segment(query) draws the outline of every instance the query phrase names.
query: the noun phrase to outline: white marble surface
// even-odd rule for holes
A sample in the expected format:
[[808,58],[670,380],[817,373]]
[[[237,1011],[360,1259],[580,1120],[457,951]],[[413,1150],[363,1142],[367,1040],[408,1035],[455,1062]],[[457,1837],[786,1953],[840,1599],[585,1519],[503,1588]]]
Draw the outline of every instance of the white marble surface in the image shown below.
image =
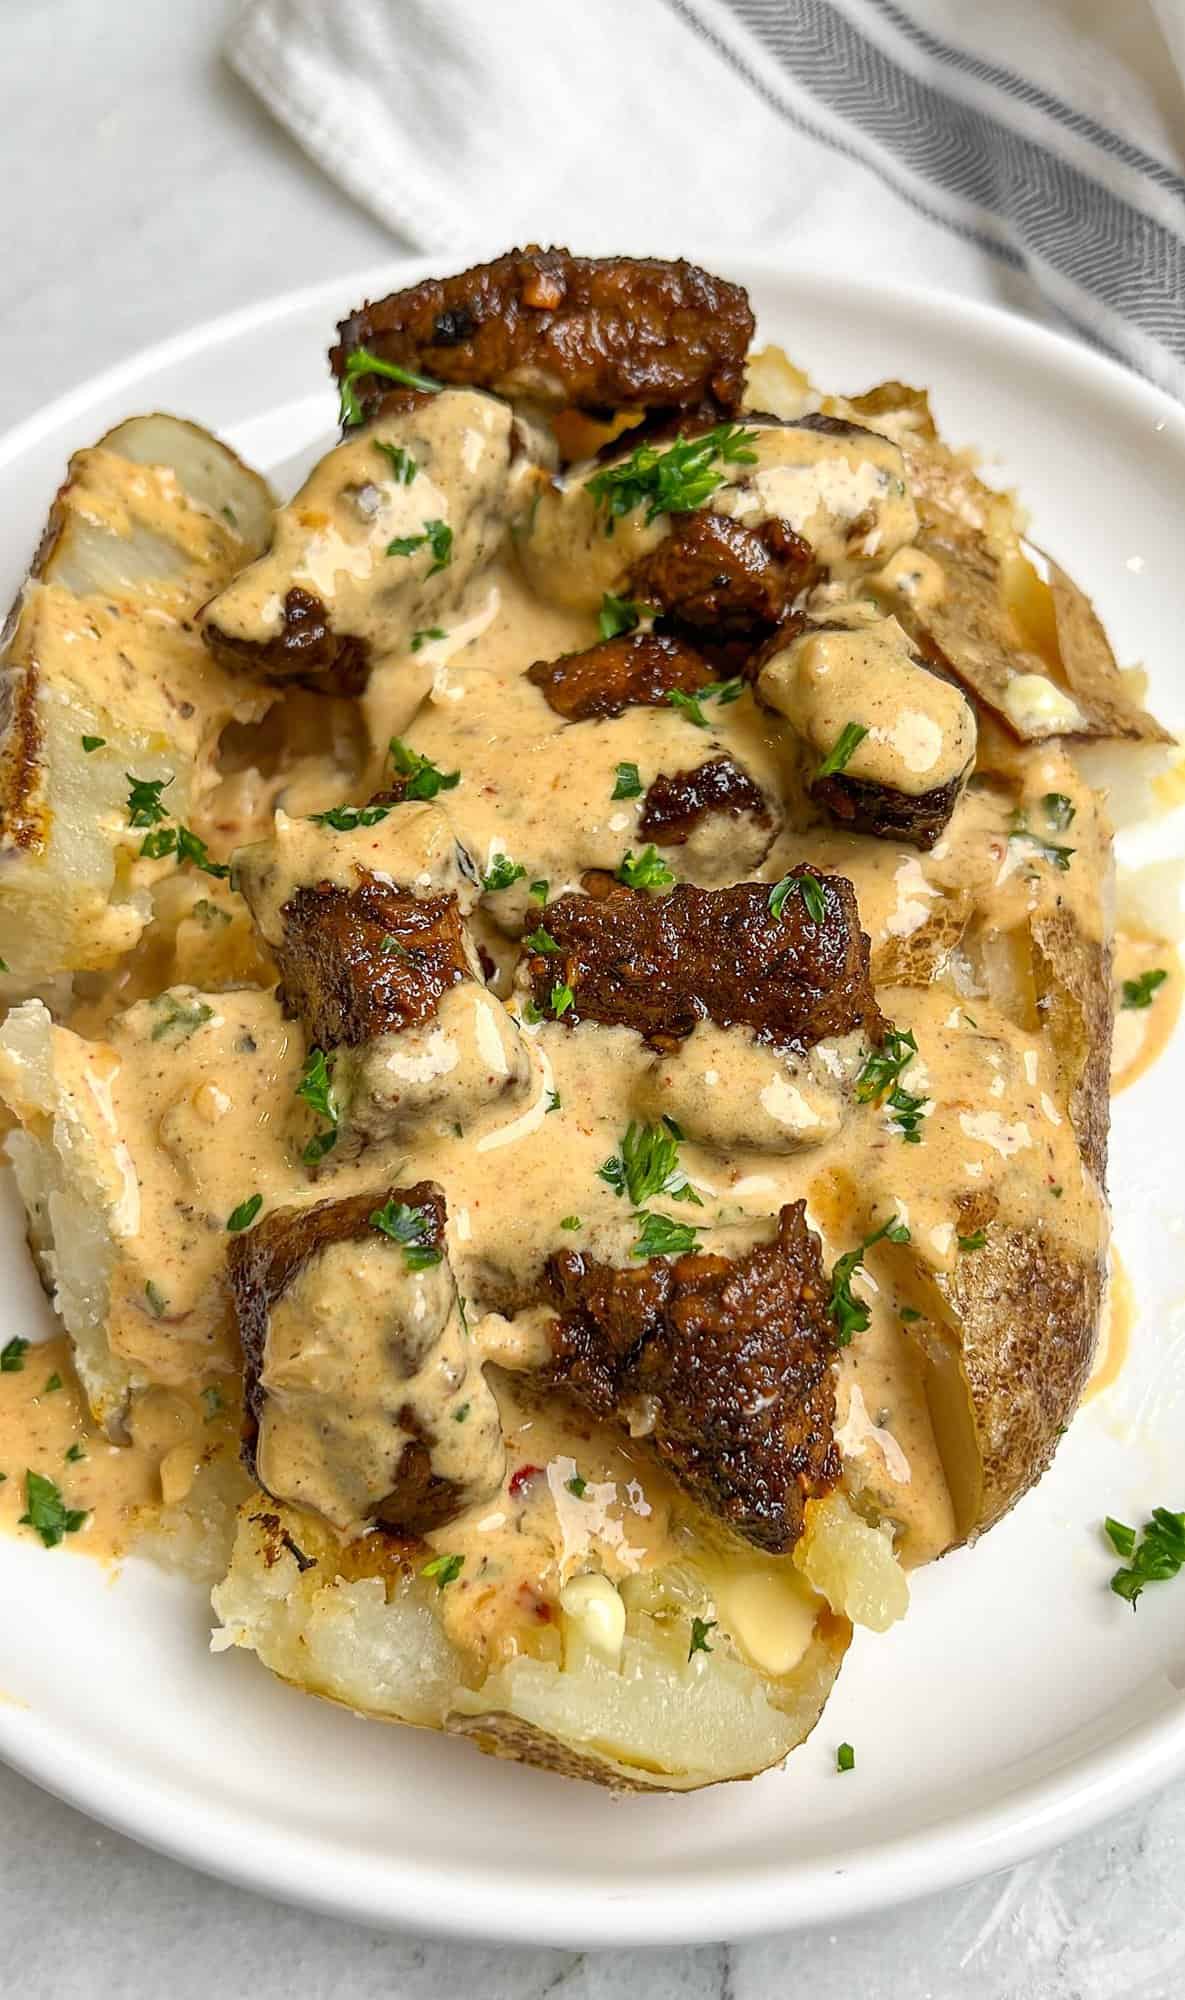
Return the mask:
[[[490,2000],[634,2000],[901,2000],[1177,2000],[1185,1990],[1185,1785],[1011,1874],[846,1927],[734,1947],[591,1955],[425,1943],[367,1931],[280,1907],[207,1880],[102,1829],[0,1768],[0,1992],[31,2000],[206,2000],[212,1988],[258,2000],[450,2000],[462,1992]],[[212,0],[9,0],[0,9],[0,63],[4,79],[0,230],[7,307],[0,321],[0,428],[129,351],[209,315],[373,259],[400,247],[318,175],[217,62],[223,6]]]

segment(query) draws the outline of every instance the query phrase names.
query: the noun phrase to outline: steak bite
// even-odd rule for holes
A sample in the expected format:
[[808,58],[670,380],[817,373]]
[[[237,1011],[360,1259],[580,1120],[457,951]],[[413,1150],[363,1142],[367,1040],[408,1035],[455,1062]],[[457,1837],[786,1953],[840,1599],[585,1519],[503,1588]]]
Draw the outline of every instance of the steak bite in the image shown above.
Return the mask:
[[309,1044],[331,1057],[338,1135],[359,1143],[389,1137],[425,1119],[455,1123],[496,1099],[524,1091],[531,1073],[528,1054],[509,1012],[485,986],[479,955],[464,918],[476,898],[475,872],[439,807],[419,800],[345,811],[352,823],[336,826],[278,816],[273,837],[236,857],[236,878],[279,967],[283,1002],[302,1022]]
[[719,641],[747,639],[755,643],[769,635],[785,618],[795,597],[815,568],[810,545],[782,521],[773,518],[752,529],[722,514],[702,511],[674,517],[667,538],[635,565],[629,579],[629,595],[657,606],[674,621]]
[[804,1202],[781,1209],[775,1237],[732,1258],[709,1251],[649,1260],[639,1269],[619,1269],[572,1250],[554,1254],[545,1268],[548,1290],[559,1316],[551,1328],[553,1359],[545,1375],[548,1385],[595,1416],[646,1442],[685,1491],[734,1534],[773,1554],[787,1553],[802,1533],[805,1500],[828,1489],[839,1475],[835,1441],[834,1337],[818,1240],[806,1226]]
[[[823,1039],[859,1032],[878,1043],[886,1027],[870,985],[869,941],[860,929],[854,889],[844,877],[818,873],[802,864],[789,875],[784,895],[759,882],[712,890],[683,885],[657,896],[602,882],[599,894],[564,895],[546,908],[541,922],[561,952],[527,956],[526,971],[536,1005],[546,1013],[557,982],[571,987],[573,999],[561,1016],[566,1026],[586,1020],[635,1028],[652,1047],[669,1053],[705,1021],[748,1028],[759,1041],[800,1056]],[[819,922],[810,913],[807,897],[822,904]]]
[[642,837],[660,846],[683,845],[705,821],[725,816],[734,822],[747,817],[757,828],[772,829],[774,823],[769,801],[749,776],[729,756],[717,756],[690,770],[660,775],[648,786],[637,830]]
[[607,639],[581,652],[564,655],[554,661],[538,661],[527,669],[527,678],[540,689],[552,710],[573,722],[618,715],[631,706],[663,707],[674,690],[693,696],[714,683],[716,677],[699,653],[678,637],[650,632],[636,632]]
[[497,1490],[504,1468],[498,1409],[468,1342],[445,1243],[446,1205],[439,1187],[424,1181],[307,1207],[276,1210],[230,1242],[229,1281],[243,1351],[247,1422],[243,1456],[249,1471],[274,1498],[314,1511],[345,1532],[372,1521],[406,1534],[422,1535]]
[[[631,406],[680,408],[709,398],[726,411],[739,406],[754,321],[744,290],[681,260],[575,257],[565,249],[528,246],[446,279],[429,279],[362,307],[342,321],[330,359],[335,376],[344,380],[350,356],[362,347],[382,360],[449,384],[483,388],[507,398],[600,412]],[[390,385],[379,376],[357,372],[353,384],[364,418],[380,409]]]
[[956,683],[923,662],[895,617],[885,618],[868,602],[854,601],[830,606],[830,614],[790,633],[785,645],[766,651],[757,684],[758,698],[787,718],[802,744],[809,792],[841,826],[882,838],[907,841],[927,851],[944,831],[974,764],[977,738],[974,710]]

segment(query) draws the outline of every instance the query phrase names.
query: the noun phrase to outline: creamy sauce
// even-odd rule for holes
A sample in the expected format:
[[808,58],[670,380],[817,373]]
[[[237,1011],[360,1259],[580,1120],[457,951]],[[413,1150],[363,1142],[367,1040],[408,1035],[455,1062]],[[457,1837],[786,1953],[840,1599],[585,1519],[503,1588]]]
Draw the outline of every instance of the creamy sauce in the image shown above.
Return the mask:
[[[1128,1087],[1151,1068],[1170,1040],[1180,1014],[1183,984],[1180,958],[1176,947],[1163,940],[1153,940],[1118,931],[1114,941],[1113,976],[1116,1008],[1111,1076],[1112,1095]],[[1153,988],[1147,1005],[1131,1005],[1124,986],[1140,987],[1141,981],[1161,970],[1168,977]]]
[[1129,1276],[1116,1247],[1112,1241],[1107,1292],[1101,1321],[1098,1351],[1092,1372],[1083,1395],[1083,1402],[1088,1401],[1105,1392],[1118,1380],[1128,1356],[1137,1311],[1134,1291]]
[[[67,1145],[108,1235],[87,1309],[116,1362],[113,1416],[137,1429],[148,1396],[192,1397],[237,1369],[224,1277],[229,1215],[257,1192],[263,1211],[428,1179],[448,1195],[447,1266],[410,1278],[394,1245],[368,1241],[313,1260],[271,1314],[260,1468],[267,1484],[351,1531],[389,1488],[393,1449],[412,1434],[402,1409],[443,1437],[456,1478],[489,1487],[430,1542],[465,1562],[438,1604],[474,1675],[522,1650],[560,1658],[577,1619],[560,1594],[589,1570],[629,1595],[655,1570],[689,1565],[755,1658],[789,1659],[803,1615],[789,1563],[722,1554],[711,1527],[667,1481],[643,1446],[559,1409],[530,1408],[519,1372],[546,1349],[546,1314],[510,1316],[551,1252],[574,1247],[628,1266],[637,1232],[631,1204],[599,1176],[630,1121],[672,1116],[686,1135],[678,1156],[701,1207],[656,1197],[646,1206],[703,1230],[703,1245],[734,1253],[768,1232],[779,1206],[804,1197],[828,1267],[894,1215],[910,1227],[910,1245],[876,1244],[854,1284],[870,1324],[837,1358],[838,1424],[848,1488],[866,1514],[893,1524],[905,1562],[926,1561],[951,1543],[955,1516],[928,1407],[926,1359],[901,1312],[957,1263],[960,1200],[973,1194],[1006,1223],[1037,1224],[1076,1256],[1099,1238],[1102,1196],[1079,1158],[1053,1044],[1028,977],[1031,927],[1061,912],[1098,938],[1105,839],[1094,798],[1057,747],[1023,752],[1007,774],[970,784],[933,851],[847,834],[820,820],[800,784],[801,751],[856,718],[869,725],[867,760],[848,769],[916,793],[960,774],[976,748],[967,703],[909,659],[894,621],[874,613],[807,642],[813,709],[706,698],[704,729],[671,706],[569,724],[523,676],[529,662],[593,643],[600,596],[670,524],[635,510],[607,537],[578,472],[542,493],[533,526],[508,546],[506,520],[544,476],[529,453],[509,472],[509,415],[491,399],[453,392],[332,451],[281,517],[274,549],[219,596],[212,617],[243,637],[274,634],[284,585],[296,575],[325,598],[336,626],[372,640],[376,667],[360,707],[368,742],[319,747],[284,771],[291,791],[264,845],[245,845],[235,868],[263,936],[248,959],[240,897],[211,882],[160,919],[164,942],[126,980],[167,964],[175,986],[118,1011],[134,983],[92,997],[67,1027],[27,1013],[0,1038],[0,1086],[25,1126],[17,1146]],[[738,1030],[701,1025],[674,1056],[655,1055],[632,1030],[529,1019],[509,940],[539,922],[541,880],[553,897],[644,846],[638,823],[650,781],[726,754],[770,800],[769,826],[715,815],[687,845],[660,850],[673,875],[706,884],[776,879],[804,859],[854,882],[885,1013],[918,1043],[900,1081],[917,1100],[920,1143],[911,1145],[887,1103],[850,1101],[865,1049],[851,1036],[791,1063]],[[364,870],[421,893],[455,892],[497,969],[457,986],[424,1032],[388,1036],[343,1060],[335,1086],[356,1113],[354,1134],[310,1168],[300,1156],[320,1121],[297,1096],[305,1039],[266,983],[285,904],[303,883],[354,885]],[[941,596],[932,560],[911,547],[917,524],[896,447],[883,440],[764,429],[754,465],[729,464],[712,504],[752,523],[776,513],[809,535],[842,584],[876,571],[900,593]],[[460,780],[431,804],[400,806],[373,826],[340,833],[306,818],[381,785],[393,732]],[[249,764],[208,789],[221,849],[258,840],[269,781]],[[452,563],[432,577],[430,546],[388,558],[386,544],[435,518],[454,527]],[[480,876],[502,855],[524,873],[481,903],[458,843]],[[1039,801],[1056,792],[1074,807],[1070,832],[1048,835]],[[396,479],[375,439],[418,457],[415,480]],[[101,1465],[132,1478],[138,1446],[104,1449]],[[637,764],[642,795],[614,799],[619,764]],[[1065,872],[1044,851],[1050,837],[1076,850]],[[54,1423],[28,1402],[20,1424]],[[507,1452],[496,1464],[495,1399]]]
[[760,695],[787,718],[817,759],[824,759],[840,742],[845,728],[858,727],[865,732],[842,767],[846,776],[913,796],[953,783],[969,768],[975,754],[976,732],[972,708],[958,689],[920,666],[897,619],[862,616],[850,606],[842,630],[808,630],[769,662],[760,675]]

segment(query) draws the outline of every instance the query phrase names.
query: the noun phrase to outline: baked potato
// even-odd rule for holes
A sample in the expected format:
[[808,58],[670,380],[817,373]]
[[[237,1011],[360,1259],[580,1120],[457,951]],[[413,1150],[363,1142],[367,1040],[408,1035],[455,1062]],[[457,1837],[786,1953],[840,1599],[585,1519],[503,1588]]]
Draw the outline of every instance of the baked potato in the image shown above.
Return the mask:
[[[925,393],[891,381],[855,398],[823,398],[777,349],[750,356],[744,296],[691,267],[528,250],[349,315],[334,353],[345,435],[271,527],[265,489],[212,440],[161,417],[122,427],[77,461],[13,639],[4,793],[14,973],[49,996],[14,1007],[0,1035],[0,1095],[20,1126],[9,1142],[31,1234],[97,1422],[134,1452],[161,1394],[242,1408],[242,1473],[194,1491],[204,1551],[242,1494],[214,1594],[215,1650],[242,1647],[289,1683],[369,1716],[464,1735],[484,1750],[618,1788],[692,1790],[776,1765],[814,1728],[856,1625],[881,1632],[907,1611],[909,1570],[983,1534],[1040,1478],[1076,1408],[1093,1356],[1106,1271],[1111,832],[1090,759],[1165,760],[1165,739],[1077,586],[1027,541],[1020,511],[939,438]],[[84,635],[113,553],[157,708],[121,715]],[[277,798],[249,728],[267,707],[290,789]],[[52,599],[58,644],[46,669],[33,628]],[[125,769],[139,782],[150,818],[130,832]],[[68,1008],[46,982],[92,972]],[[170,1487],[163,1519],[174,1537],[187,1500]],[[161,591],[183,624],[158,638]]]

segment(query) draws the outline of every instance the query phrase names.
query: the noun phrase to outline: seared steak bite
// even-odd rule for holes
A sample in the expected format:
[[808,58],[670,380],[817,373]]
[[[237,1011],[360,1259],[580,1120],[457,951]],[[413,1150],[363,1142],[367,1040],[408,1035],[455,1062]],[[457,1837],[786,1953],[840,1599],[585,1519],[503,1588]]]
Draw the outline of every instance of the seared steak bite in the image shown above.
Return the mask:
[[667,537],[635,566],[629,578],[629,595],[657,606],[680,625],[699,630],[719,641],[740,638],[763,639],[780,624],[815,565],[811,547],[783,522],[773,518],[752,529],[721,514],[703,511],[675,517]]
[[284,1005],[301,1020],[310,1045],[331,1056],[339,1138],[358,1143],[392,1136],[426,1120],[456,1122],[505,1094],[521,1092],[532,1071],[519,1031],[501,1001],[485,987],[480,958],[464,917],[478,894],[471,864],[438,806],[415,800],[384,805],[379,799],[339,827],[278,817],[273,839],[242,851],[236,862],[239,883],[279,968]]
[[763,828],[774,826],[769,802],[755,783],[729,756],[718,756],[693,769],[657,777],[648,787],[638,828],[640,836],[660,846],[685,844],[697,826],[713,815],[726,815],[735,820],[747,816]]
[[312,1041],[322,1047],[356,1046],[385,1033],[421,1024],[435,1015],[443,992],[473,975],[459,906],[453,896],[422,897],[368,874],[350,891],[325,882],[299,887],[285,909],[284,943],[278,951],[286,1006],[302,1020]]
[[[702,1021],[749,1027],[758,1040],[800,1055],[822,1040],[859,1030],[878,1043],[886,1026],[871,989],[868,939],[860,930],[854,890],[844,877],[819,874],[804,865],[792,870],[785,896],[758,882],[709,891],[684,884],[655,897],[614,883],[600,883],[601,894],[565,895],[545,908],[543,926],[561,949],[559,954],[531,954],[525,962],[536,1005],[547,1015],[556,983],[571,987],[573,999],[560,1018],[572,1027],[584,1019],[634,1028],[658,1050],[671,1050]],[[819,922],[810,913],[806,896],[823,904]]]
[[294,585],[284,594],[281,629],[277,635],[257,640],[222,631],[214,621],[204,622],[202,636],[223,667],[342,696],[356,696],[365,686],[369,671],[366,646],[356,638],[333,631],[325,605],[314,593]]
[[[423,1534],[498,1488],[504,1466],[497,1406],[469,1349],[445,1244],[446,1206],[440,1188],[423,1181],[306,1208],[275,1210],[231,1242],[228,1253],[230,1285],[243,1350],[247,1419],[244,1458],[251,1475],[275,1498],[318,1512],[343,1531],[373,1521],[408,1534]],[[463,1433],[454,1416],[459,1408],[466,1410]]]
[[757,685],[758,698],[787,718],[801,742],[809,792],[841,826],[880,838],[907,841],[924,850],[932,848],[947,824],[974,764],[977,737],[975,715],[960,687],[922,660],[896,617],[883,618],[873,604],[857,599],[832,605],[829,614],[788,630],[786,640],[764,650]]
[[673,690],[695,696],[715,681],[715,675],[697,651],[676,637],[649,632],[637,632],[605,640],[581,652],[565,655],[553,661],[537,661],[527,671],[527,678],[539,688],[551,709],[573,722],[619,714],[631,706],[665,706]]
[[792,1548],[802,1532],[804,1501],[836,1482],[840,1462],[833,1438],[835,1391],[831,1365],[835,1347],[818,1240],[805,1225],[804,1202],[782,1207],[775,1237],[733,1258],[709,1252],[651,1259],[637,1269],[619,1269],[572,1250],[553,1254],[546,1267],[548,1291],[559,1315],[551,1330],[553,1354],[547,1382],[588,1412],[645,1439],[669,1472],[697,1502],[736,1535],[778,1555]]
[[[362,347],[379,358],[447,384],[481,387],[508,398],[599,412],[631,406],[682,407],[709,397],[726,410],[735,409],[742,394],[745,357],[755,325],[744,290],[681,260],[574,257],[566,249],[528,246],[446,279],[429,279],[363,307],[343,320],[330,359],[336,377],[344,377],[350,355]],[[374,414],[391,386],[380,377],[359,373],[353,382],[364,417]]]

